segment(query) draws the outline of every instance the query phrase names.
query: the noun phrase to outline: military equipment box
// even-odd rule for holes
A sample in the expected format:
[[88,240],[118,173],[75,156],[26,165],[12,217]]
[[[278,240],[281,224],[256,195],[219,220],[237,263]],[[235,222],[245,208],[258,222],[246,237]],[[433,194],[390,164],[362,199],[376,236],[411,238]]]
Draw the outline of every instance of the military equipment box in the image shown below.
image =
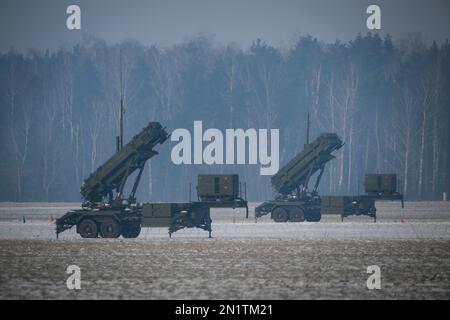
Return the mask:
[[197,190],[198,198],[202,201],[231,201],[236,199],[239,195],[239,176],[236,174],[227,175],[225,174],[204,174],[202,175],[198,175],[198,179]]
[[142,209],[142,219],[141,223],[143,227],[169,227],[171,222],[171,218],[177,210],[177,204],[173,203],[144,203]]
[[359,195],[357,196],[325,196],[321,197],[321,214],[332,214],[341,215],[341,219],[343,220],[343,218],[352,215],[366,215],[372,217],[376,220],[376,215],[375,200],[373,197],[365,195]]
[[211,225],[210,212],[210,208],[202,203],[198,202],[183,203],[144,203],[142,206],[142,219],[141,221],[142,227],[169,227],[169,234],[170,234],[186,227],[199,227],[211,232],[210,223]]
[[322,197],[321,198],[321,213],[324,214],[341,214],[343,211],[346,205],[348,205],[352,203],[354,197],[352,196],[324,196]]
[[367,174],[365,177],[365,191],[369,194],[392,194],[396,192],[397,188],[397,180],[395,174]]
[[183,216],[188,214],[192,217],[196,212],[201,212],[202,214],[206,212],[202,206],[197,205],[197,203],[144,203],[142,207],[142,227],[169,227],[174,217],[179,218]]
[[365,196],[322,196],[321,199],[321,214],[340,214],[351,211],[355,209],[355,205],[359,205],[362,201],[364,204],[368,202]]

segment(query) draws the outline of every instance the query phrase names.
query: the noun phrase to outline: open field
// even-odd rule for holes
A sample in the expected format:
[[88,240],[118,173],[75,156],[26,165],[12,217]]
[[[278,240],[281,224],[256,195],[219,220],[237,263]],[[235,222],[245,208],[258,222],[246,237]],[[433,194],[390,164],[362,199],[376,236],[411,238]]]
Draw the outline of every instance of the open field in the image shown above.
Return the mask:
[[[338,216],[324,216],[320,223],[273,223],[267,217],[255,223],[253,218],[246,220],[244,211],[213,210],[213,239],[208,239],[206,232],[194,229],[178,231],[169,240],[166,228],[144,229],[139,239],[82,239],[72,230],[61,234],[59,241],[55,239],[54,226],[49,220],[50,214],[58,216],[78,204],[0,204],[0,298],[42,298],[47,299],[86,298],[191,299],[302,299],[306,298],[395,299],[400,298],[450,299],[450,206],[449,202],[406,203],[405,211],[399,210],[399,203],[377,203],[379,218],[377,223],[366,217],[352,217],[342,224]],[[81,269],[81,290],[73,291],[66,288],[67,265],[78,265]],[[380,265],[382,285],[381,290],[367,290],[366,283],[368,276],[366,270],[369,265]],[[24,215],[27,223],[20,222]]]

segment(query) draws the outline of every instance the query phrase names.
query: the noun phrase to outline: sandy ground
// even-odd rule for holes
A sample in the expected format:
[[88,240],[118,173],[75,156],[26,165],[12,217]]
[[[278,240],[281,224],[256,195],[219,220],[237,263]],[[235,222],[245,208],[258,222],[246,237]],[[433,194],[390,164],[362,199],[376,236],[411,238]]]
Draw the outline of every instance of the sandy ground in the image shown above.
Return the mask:
[[[377,223],[366,217],[352,217],[342,224],[338,216],[324,216],[320,223],[274,223],[266,217],[255,224],[254,218],[245,219],[243,210],[213,210],[213,239],[208,239],[206,232],[196,229],[180,230],[170,240],[164,228],[144,229],[139,239],[81,239],[72,229],[64,233],[56,241],[50,215],[59,216],[78,204],[0,204],[0,299],[43,299],[91,298],[184,299],[341,299],[450,299],[450,203],[436,202],[406,203],[405,210],[399,210],[399,203],[383,202],[377,204],[379,214]],[[66,286],[66,267],[77,264],[81,269],[81,290],[69,290]],[[367,268],[371,265],[380,265],[382,286],[381,290],[370,290],[366,288]]]

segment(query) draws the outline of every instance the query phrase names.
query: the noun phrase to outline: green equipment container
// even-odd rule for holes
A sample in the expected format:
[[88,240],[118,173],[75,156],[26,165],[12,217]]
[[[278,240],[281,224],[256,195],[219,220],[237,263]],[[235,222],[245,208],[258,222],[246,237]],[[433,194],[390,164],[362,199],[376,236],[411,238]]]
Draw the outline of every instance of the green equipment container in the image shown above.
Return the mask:
[[176,204],[170,203],[144,203],[142,209],[142,218],[141,223],[143,227],[170,227],[171,219],[174,214],[176,210]]
[[321,213],[324,214],[342,214],[347,206],[351,205],[353,201],[355,201],[356,196],[322,196],[321,199]]
[[364,215],[372,217],[376,220],[375,198],[367,195],[359,195],[357,196],[325,196],[321,197],[321,214],[330,214],[341,215],[341,219],[353,215]]
[[239,176],[236,174],[203,174],[198,176],[198,180],[197,189],[198,198],[202,201],[232,201],[239,197]]
[[396,174],[367,174],[365,177],[365,192],[369,194],[392,194],[396,192],[397,188],[397,179]]

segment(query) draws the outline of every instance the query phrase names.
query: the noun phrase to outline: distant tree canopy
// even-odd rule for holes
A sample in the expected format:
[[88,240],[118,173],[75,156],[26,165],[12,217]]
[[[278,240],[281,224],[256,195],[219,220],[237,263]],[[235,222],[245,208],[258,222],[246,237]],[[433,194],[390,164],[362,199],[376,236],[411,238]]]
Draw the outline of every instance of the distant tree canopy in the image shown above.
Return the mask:
[[[306,115],[311,114],[312,139],[322,132],[336,132],[346,143],[336,154],[337,158],[328,164],[319,190],[321,194],[362,194],[365,173],[398,173],[401,190],[409,200],[440,199],[443,192],[450,193],[450,43],[426,45],[415,37],[394,42],[389,36],[383,39],[376,34],[367,34],[347,43],[324,44],[309,36],[300,38],[286,51],[271,46],[258,39],[247,51],[231,46],[217,46],[203,36],[169,48],[147,47],[132,41],[109,45],[97,39],[89,38],[71,48],[62,48],[53,53],[31,52],[21,54],[13,51],[0,55],[0,119],[2,156],[0,162],[0,201],[80,201],[79,188],[85,178],[114,153],[118,125],[120,94],[125,96],[125,143],[150,121],[159,121],[170,130],[178,128],[192,129],[194,120],[202,120],[204,128],[280,128],[280,165],[284,164],[301,149],[306,140]],[[246,181],[248,198],[253,201],[267,199],[273,196],[269,177],[259,175],[259,165],[174,165],[169,157],[173,144],[169,141],[158,148],[160,155],[152,159],[147,166],[138,194],[139,201],[187,201],[190,181],[195,186],[197,173],[239,173],[242,181]]]

